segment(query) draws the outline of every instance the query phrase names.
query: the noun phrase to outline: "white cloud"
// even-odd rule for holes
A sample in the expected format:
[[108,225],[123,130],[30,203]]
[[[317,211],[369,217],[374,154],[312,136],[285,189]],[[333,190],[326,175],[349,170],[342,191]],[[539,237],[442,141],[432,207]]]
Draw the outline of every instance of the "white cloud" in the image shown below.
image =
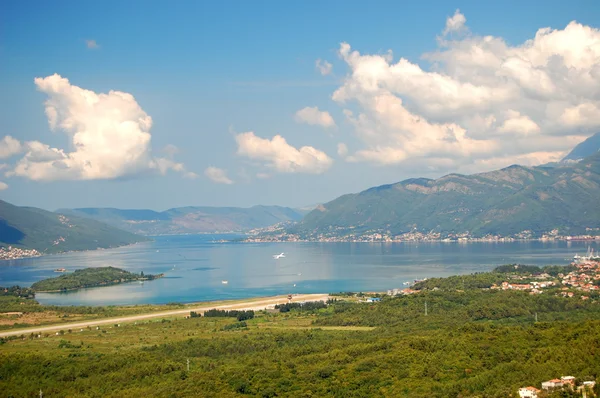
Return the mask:
[[460,32],[465,28],[466,18],[461,12],[457,9],[452,17],[448,17],[446,21],[446,25],[443,34],[446,35],[453,32]]
[[498,129],[499,132],[506,133],[514,133],[518,134],[527,135],[532,133],[536,133],[540,132],[539,126],[528,117],[520,114],[518,111],[510,110],[507,113],[507,118],[504,122]]
[[19,140],[16,139],[9,135],[0,140],[0,159],[8,158],[23,151],[23,148]]
[[252,132],[247,132],[236,135],[236,139],[238,147],[237,154],[246,157],[250,159],[264,162],[265,166],[283,173],[305,173],[320,174],[327,170],[333,162],[331,158],[324,153],[310,146],[304,146],[298,149],[288,144],[282,136],[277,135],[270,140],[258,137]]
[[183,175],[184,178],[191,179],[196,179],[200,176],[196,173],[192,172],[185,172]]
[[342,143],[338,143],[337,146],[337,153],[340,157],[344,157],[347,155],[348,151],[346,144]]
[[8,185],[5,183],[1,181],[0,182],[0,191],[2,191],[8,188]]
[[311,125],[318,125],[326,128],[335,127],[336,125],[334,120],[330,114],[326,111],[321,111],[316,107],[306,107],[302,109],[297,111],[295,115],[295,120],[299,123],[303,123]]
[[315,66],[318,71],[324,76],[331,74],[333,68],[332,64],[325,60],[317,59],[315,63]]
[[233,184],[233,181],[227,177],[226,171],[222,169],[215,167],[212,167],[212,166],[205,169],[204,173],[206,177],[207,177],[211,180],[216,183],[227,184]]
[[95,49],[99,48],[99,46],[95,40],[86,40],[86,45],[88,49]]
[[270,174],[261,172],[260,172],[256,174],[256,177],[260,179],[267,179],[271,177]]
[[533,38],[513,47],[499,37],[449,34],[468,31],[465,17],[458,10],[447,22],[437,50],[422,56],[432,65],[427,68],[403,58],[396,62],[387,54],[361,54],[345,42],[340,45],[339,54],[350,69],[340,87],[332,95],[332,99],[340,105],[346,118],[353,126],[364,146],[347,157],[347,161],[365,161],[378,164],[423,165],[464,171],[475,165],[486,167],[500,163],[533,162],[559,158],[577,142],[600,130],[600,30],[572,22],[562,30],[540,29]]
[[180,152],[179,148],[176,146],[171,144],[167,144],[162,150],[163,152],[167,154],[167,156],[172,157],[176,155],[176,154]]
[[25,143],[25,156],[18,161],[11,174],[35,180],[81,180],[112,179],[137,175],[145,173],[157,173],[164,174],[169,170],[186,173],[184,165],[171,159],[152,157],[150,148],[152,119],[139,105],[131,94],[117,91],[99,94],[70,84],[69,80],[56,74],[43,78],[36,78],[35,83],[39,90],[48,95],[45,108],[51,130],[62,130],[68,135],[73,151],[69,152],[35,141]]

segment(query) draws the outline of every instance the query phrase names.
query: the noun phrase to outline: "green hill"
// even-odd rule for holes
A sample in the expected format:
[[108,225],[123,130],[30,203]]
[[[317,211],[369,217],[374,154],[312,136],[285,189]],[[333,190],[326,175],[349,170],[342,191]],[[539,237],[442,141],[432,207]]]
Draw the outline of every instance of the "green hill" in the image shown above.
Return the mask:
[[304,215],[299,211],[287,207],[275,206],[254,206],[249,208],[227,207],[185,207],[175,208],[160,212],[149,210],[128,210],[109,208],[92,208],[62,209],[57,211],[61,213],[94,219],[137,234],[148,235],[221,232],[242,231],[264,227],[286,221],[298,221]]
[[146,238],[124,231],[94,220],[51,212],[36,208],[28,207],[19,207],[0,200],[0,247],[10,246],[37,250],[43,253],[53,253],[69,251],[86,250],[116,247],[147,240]]
[[600,152],[579,162],[558,167],[533,167],[511,166],[500,170],[472,175],[449,174],[436,180],[424,179],[410,179],[394,184],[377,187],[355,194],[345,195],[318,207],[304,217],[303,221],[288,231],[308,237],[329,236],[342,236],[377,230],[396,235],[418,231],[423,233],[438,232],[444,235],[465,233],[477,237],[489,234],[507,236],[529,230],[534,236],[557,228],[562,232],[573,234],[585,233],[587,228],[600,228]]

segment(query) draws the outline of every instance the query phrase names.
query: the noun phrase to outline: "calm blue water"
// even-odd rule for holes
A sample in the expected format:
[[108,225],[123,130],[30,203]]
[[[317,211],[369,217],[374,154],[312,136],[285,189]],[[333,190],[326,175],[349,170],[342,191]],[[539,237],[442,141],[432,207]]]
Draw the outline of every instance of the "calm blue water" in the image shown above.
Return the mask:
[[[141,284],[132,283],[65,293],[37,294],[38,300],[45,304],[70,305],[115,305],[148,303],[191,302],[296,293],[322,293],[344,291],[378,291],[403,287],[403,282],[426,277],[455,275],[490,270],[499,264],[516,263],[535,265],[566,264],[577,253],[584,254],[589,245],[598,251],[600,245],[596,242],[546,242],[479,243],[212,243],[213,239],[228,238],[222,235],[156,236],[155,241],[117,249],[73,253],[5,262],[0,262],[0,286],[20,285],[29,286],[35,281],[59,275],[52,270],[63,267],[70,271],[88,267],[113,266],[134,272],[165,273],[165,278]],[[275,260],[271,256],[285,251],[286,258]]]

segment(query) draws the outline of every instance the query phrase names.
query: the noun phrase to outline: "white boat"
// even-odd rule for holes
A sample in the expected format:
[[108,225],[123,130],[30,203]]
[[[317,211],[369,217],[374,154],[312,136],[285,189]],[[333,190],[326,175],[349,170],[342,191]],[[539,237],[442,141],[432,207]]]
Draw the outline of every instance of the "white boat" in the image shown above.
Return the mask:
[[579,256],[577,253],[572,260],[576,263],[583,263],[591,261],[600,261],[600,256],[598,255],[594,255],[594,249],[590,249],[588,246],[588,250],[585,256]]
[[224,284],[228,284],[228,281],[226,280],[222,280],[221,283]]

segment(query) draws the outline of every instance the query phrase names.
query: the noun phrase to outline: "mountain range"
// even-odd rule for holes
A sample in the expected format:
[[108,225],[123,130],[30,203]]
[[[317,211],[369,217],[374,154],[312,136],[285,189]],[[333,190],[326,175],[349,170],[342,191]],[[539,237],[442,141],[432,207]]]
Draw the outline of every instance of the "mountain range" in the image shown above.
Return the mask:
[[308,238],[339,237],[376,231],[394,236],[410,233],[438,233],[442,236],[465,234],[476,238],[491,235],[511,236],[518,235],[537,236],[558,229],[561,233],[580,234],[600,226],[600,152],[596,149],[593,154],[579,161],[568,162],[554,166],[526,167],[515,165],[495,171],[470,175],[450,174],[435,180],[423,178],[409,179],[398,183],[371,188],[360,193],[344,195],[320,206],[305,216],[301,222],[287,231]]
[[0,246],[12,246],[20,248],[34,249],[42,253],[56,253],[61,252],[116,247],[147,240],[147,239],[91,219],[56,213],[32,207],[19,207],[0,200]]
[[596,133],[576,146],[569,154],[562,159],[562,162],[568,162],[579,161],[587,157],[594,155],[600,151],[600,133]]
[[104,208],[61,209],[53,212],[31,207],[19,207],[0,200],[0,245],[31,249],[46,253],[114,247],[146,240],[142,235],[230,232],[242,232],[259,229],[286,222],[293,223],[285,232],[307,239],[337,238],[369,234],[392,236],[418,234],[441,237],[456,236],[481,237],[491,235],[530,237],[546,234],[576,235],[600,230],[600,132],[578,145],[560,162],[535,167],[511,166],[495,171],[470,175],[450,174],[437,179],[416,178],[368,189],[360,193],[344,195],[325,204],[298,209],[278,206],[230,207],[181,207],[163,211]]
[[56,211],[62,214],[90,218],[136,234],[147,235],[228,232],[240,232],[268,226],[287,221],[299,221],[307,211],[278,206],[254,206],[249,208],[227,207],[183,207],[170,209],[162,212],[158,212],[151,210],[127,210],[111,208],[92,208],[60,209]]

